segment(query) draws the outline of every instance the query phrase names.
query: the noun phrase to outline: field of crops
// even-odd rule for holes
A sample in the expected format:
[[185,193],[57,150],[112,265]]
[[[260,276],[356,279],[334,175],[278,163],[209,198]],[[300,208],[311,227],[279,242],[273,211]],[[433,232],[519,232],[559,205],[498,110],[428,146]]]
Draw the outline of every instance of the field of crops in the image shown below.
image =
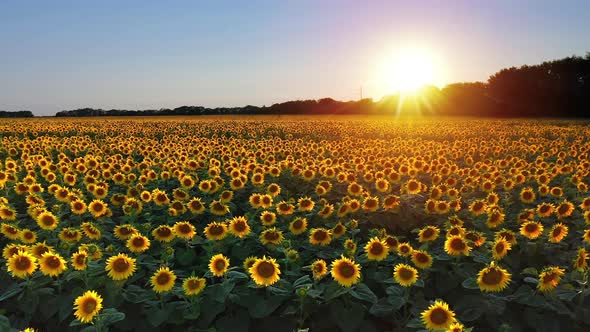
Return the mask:
[[295,331],[299,329],[313,331],[590,331],[590,291],[588,266],[590,238],[590,128],[583,122],[547,120],[405,119],[330,117],[200,117],[0,120],[0,249],[0,331]]

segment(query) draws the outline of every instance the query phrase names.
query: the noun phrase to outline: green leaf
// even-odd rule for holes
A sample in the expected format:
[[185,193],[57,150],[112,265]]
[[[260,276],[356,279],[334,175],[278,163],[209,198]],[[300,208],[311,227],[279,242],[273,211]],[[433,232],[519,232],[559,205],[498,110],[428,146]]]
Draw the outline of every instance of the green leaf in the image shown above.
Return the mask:
[[578,295],[578,291],[576,291],[573,287],[569,286],[571,287],[560,287],[555,290],[555,293],[558,298],[564,301],[570,302]]
[[176,254],[175,257],[179,264],[185,266],[189,266],[195,262],[197,257],[197,256],[194,250],[190,249],[179,249]]
[[129,285],[123,290],[122,295],[125,300],[131,303],[142,303],[147,301],[152,298],[152,293],[143,288],[136,285]]
[[372,315],[383,318],[392,317],[394,313],[397,309],[392,306],[391,304],[387,303],[382,303],[382,301],[379,301],[379,302],[372,305],[369,311]]
[[479,286],[476,278],[469,278],[465,280],[462,283],[463,288],[468,289],[479,289]]
[[0,302],[4,301],[14,296],[19,294],[22,290],[22,289],[18,283],[14,283],[10,285],[2,295],[0,295]]
[[311,279],[308,275],[305,275],[294,281],[293,286],[296,289],[303,287],[308,286],[312,284],[312,280]]
[[103,310],[101,314],[100,315],[101,319],[101,323],[105,326],[107,326],[117,322],[125,319],[125,314],[121,312],[114,308],[109,308],[104,310]]
[[277,296],[272,296],[266,299],[262,297],[258,296],[253,296],[253,302],[248,302],[253,304],[247,307],[249,313],[252,318],[264,318],[269,316],[288,298]]
[[225,301],[229,293],[231,292],[235,285],[233,282],[226,281],[221,284],[218,284],[212,285],[206,288],[205,292],[210,295],[212,299],[220,303],[225,303]]
[[324,292],[324,296],[326,301],[330,301],[337,298],[342,295],[346,294],[350,292],[350,288],[341,286],[338,283],[334,282],[327,286]]
[[226,273],[228,279],[241,280],[245,280],[249,279],[248,275],[238,271],[230,271]]
[[354,297],[360,300],[365,301],[372,303],[377,303],[378,298],[377,297],[366,284],[362,283],[356,285],[349,293]]
[[148,309],[146,313],[146,317],[148,321],[153,327],[157,327],[159,326],[168,319],[170,313],[170,309],[167,308],[161,309],[158,307],[153,307],[149,309]]
[[424,328],[424,325],[420,318],[416,317],[406,323],[406,327],[411,328],[421,329]]
[[8,318],[2,315],[0,315],[0,331],[10,331],[10,322]]
[[97,329],[93,326],[89,326],[85,328],[80,331],[81,332],[95,332],[96,330]]
[[199,318],[200,314],[200,307],[198,303],[195,303],[193,304],[184,310],[183,317],[188,320],[195,320]]
[[536,278],[529,277],[525,277],[523,280],[524,282],[529,283],[535,285],[537,285],[539,282],[540,281]]
[[523,269],[521,272],[522,275],[535,275],[535,276],[539,274],[537,269],[532,267],[530,267]]
[[342,331],[347,332],[357,331],[357,330],[364,318],[366,310],[362,304],[354,302],[348,306],[344,305],[341,301],[334,301],[330,306],[331,319],[335,322]]

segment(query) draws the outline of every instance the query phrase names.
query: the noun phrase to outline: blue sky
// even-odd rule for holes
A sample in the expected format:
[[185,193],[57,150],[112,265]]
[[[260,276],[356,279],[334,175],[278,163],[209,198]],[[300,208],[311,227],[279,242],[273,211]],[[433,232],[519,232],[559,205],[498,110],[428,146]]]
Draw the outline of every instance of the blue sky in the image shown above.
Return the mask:
[[586,32],[590,30],[590,2],[585,1],[320,1],[252,1],[4,1],[0,3],[0,110],[30,110],[37,115],[51,115],[60,110],[85,107],[141,109],[192,105],[217,106],[266,105],[286,100],[328,97],[344,100],[358,99],[361,85],[365,96],[379,98],[389,91],[380,81],[380,66],[396,49],[411,45],[425,48],[438,59],[445,72],[444,82],[484,81],[497,70],[513,65],[532,64],[575,54],[584,55],[590,48]]

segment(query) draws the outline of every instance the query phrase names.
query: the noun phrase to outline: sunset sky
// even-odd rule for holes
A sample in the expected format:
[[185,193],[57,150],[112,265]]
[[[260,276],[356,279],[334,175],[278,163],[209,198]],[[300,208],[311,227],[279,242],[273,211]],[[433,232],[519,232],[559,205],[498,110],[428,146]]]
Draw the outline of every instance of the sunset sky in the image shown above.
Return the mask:
[[52,115],[57,111],[82,107],[140,109],[187,105],[220,106],[266,105],[288,100],[330,97],[341,100],[358,99],[361,85],[366,97],[378,98],[391,91],[389,67],[395,66],[396,54],[405,49],[418,49],[432,59],[436,74],[431,83],[442,87],[445,83],[465,81],[484,81],[500,68],[535,63],[590,51],[590,1],[275,1],[172,1],[168,2],[124,1],[3,1],[0,6],[0,110],[31,110],[36,115]]

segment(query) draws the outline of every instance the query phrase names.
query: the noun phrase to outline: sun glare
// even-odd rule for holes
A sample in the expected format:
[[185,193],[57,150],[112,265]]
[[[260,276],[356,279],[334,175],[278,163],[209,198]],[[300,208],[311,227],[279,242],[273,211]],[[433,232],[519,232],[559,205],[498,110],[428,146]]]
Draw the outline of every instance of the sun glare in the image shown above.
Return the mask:
[[382,80],[388,93],[412,94],[421,88],[426,85],[433,85],[437,86],[442,85],[442,67],[439,61],[435,58],[434,53],[424,49],[414,48],[406,48],[399,50],[391,55],[384,62],[383,68],[381,70]]

